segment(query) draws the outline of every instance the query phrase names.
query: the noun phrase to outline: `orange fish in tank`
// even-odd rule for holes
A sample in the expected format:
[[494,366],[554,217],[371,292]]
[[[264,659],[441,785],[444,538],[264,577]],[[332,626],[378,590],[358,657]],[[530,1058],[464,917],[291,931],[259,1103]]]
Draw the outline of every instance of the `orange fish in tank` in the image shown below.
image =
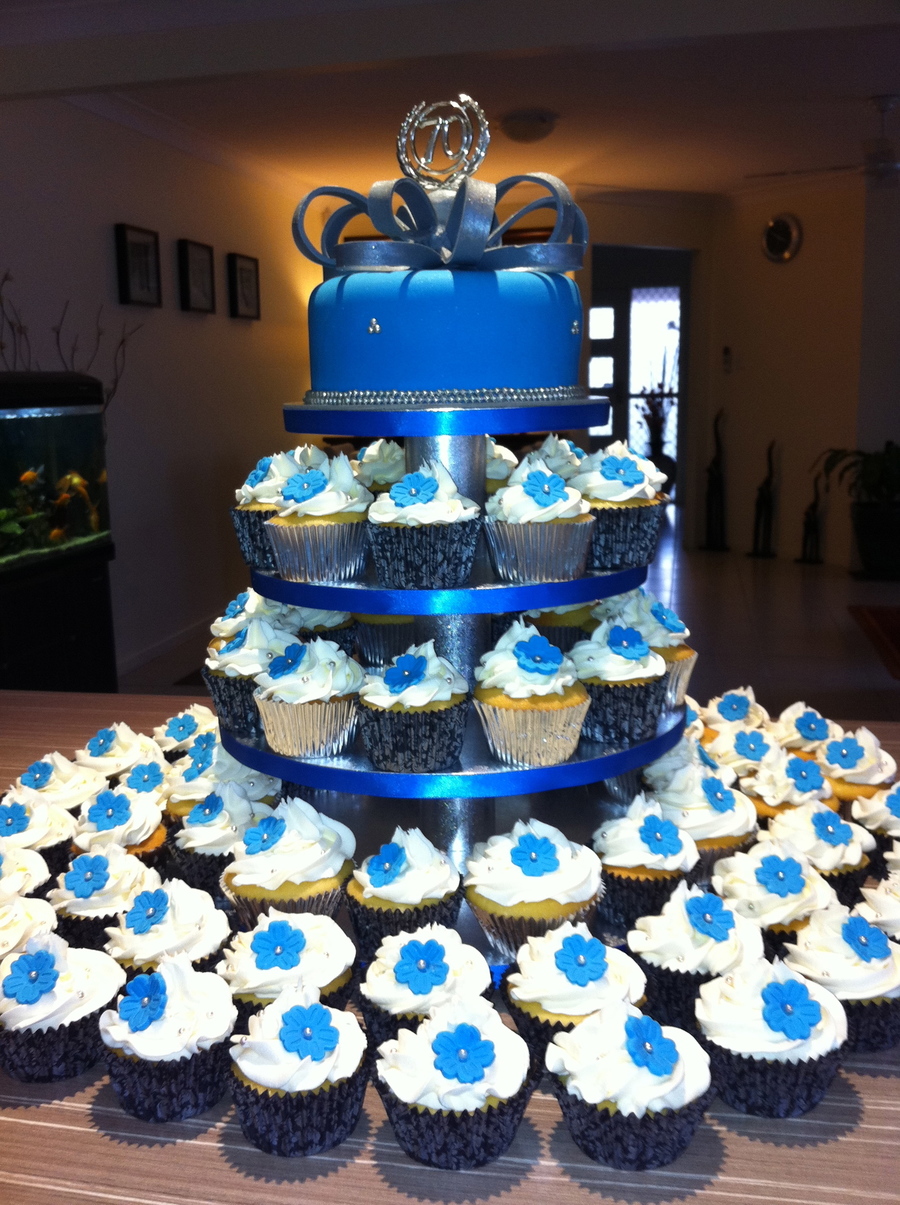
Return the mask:
[[50,531],[48,538],[51,543],[58,543],[64,541],[66,538],[66,530],[62,527],[57,527]]
[[30,486],[39,482],[42,474],[42,469],[37,470],[29,469],[24,472],[20,475],[19,482],[21,485]]

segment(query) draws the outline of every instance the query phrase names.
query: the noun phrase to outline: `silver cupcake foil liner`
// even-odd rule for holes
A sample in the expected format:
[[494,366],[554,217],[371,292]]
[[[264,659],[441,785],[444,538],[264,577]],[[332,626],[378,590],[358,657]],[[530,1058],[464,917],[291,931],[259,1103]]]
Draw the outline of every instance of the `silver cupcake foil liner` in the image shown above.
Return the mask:
[[515,961],[519,949],[530,936],[539,937],[569,921],[576,923],[583,921],[590,927],[593,923],[601,893],[602,891],[581,907],[564,916],[553,918],[541,918],[500,915],[489,912],[469,901],[469,906],[490,942],[506,963]]
[[327,701],[302,704],[292,704],[272,699],[265,699],[255,695],[267,741],[272,750],[282,755],[301,758],[320,758],[336,756],[343,751],[354,735],[357,721],[356,702],[354,696],[339,696]]
[[247,929],[254,928],[260,917],[268,914],[271,907],[280,912],[289,912],[294,913],[307,912],[334,917],[340,908],[343,901],[343,893],[340,887],[308,897],[293,899],[261,899],[246,897],[238,894],[226,885],[224,873],[219,882],[221,893],[235,912],[240,927]]
[[266,522],[265,527],[268,534],[279,575],[286,580],[301,582],[349,581],[358,578],[364,570],[367,555],[366,522],[309,523],[284,525]]
[[484,526],[490,559],[495,574],[500,581],[515,582],[566,581],[583,576],[595,520],[569,523],[538,523],[512,524],[487,517]]
[[666,710],[672,710],[684,704],[690,680],[698,659],[698,654],[693,650],[691,657],[667,663],[667,667],[664,706]]
[[534,710],[503,708],[483,703],[476,699],[474,705],[482,724],[489,745],[494,756],[504,764],[516,766],[553,766],[567,761],[574,753],[581,735],[582,725],[590,704],[590,700],[568,707],[550,710]]
[[370,668],[377,668],[388,665],[393,659],[405,653],[410,646],[415,644],[413,623],[392,624],[370,624],[360,619],[358,623],[357,635],[360,654],[364,665]]

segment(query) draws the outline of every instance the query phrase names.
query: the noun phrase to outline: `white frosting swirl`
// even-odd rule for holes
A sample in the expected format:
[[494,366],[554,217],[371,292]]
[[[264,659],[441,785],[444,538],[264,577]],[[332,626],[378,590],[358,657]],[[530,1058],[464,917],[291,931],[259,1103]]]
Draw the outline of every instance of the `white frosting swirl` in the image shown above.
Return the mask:
[[77,750],[74,756],[77,764],[96,770],[110,778],[116,777],[126,773],[138,764],[155,762],[165,767],[165,759],[161,749],[151,737],[136,733],[125,723],[114,723],[109,726],[114,735],[107,749],[99,754],[92,754],[87,747]]
[[564,518],[568,519],[587,514],[589,507],[577,489],[565,485],[564,496],[543,507],[525,491],[524,483],[531,472],[552,472],[543,460],[525,458],[511,474],[508,486],[501,488],[487,499],[484,510],[489,519],[516,524],[537,522],[545,523]]
[[274,678],[266,671],[256,676],[259,697],[294,704],[309,703],[357,693],[365,682],[365,676],[359,664],[345,653],[336,642],[315,638],[304,645],[304,655],[288,673]]
[[[428,924],[414,931],[385,936],[367,970],[364,982],[360,986],[360,991],[369,1001],[392,1015],[423,1015],[454,1000],[477,998],[491,986],[491,971],[483,955],[473,947],[463,943],[457,931],[436,924]],[[395,973],[407,945],[414,941],[423,945],[433,940],[443,948],[442,960],[447,966],[446,977],[442,983],[433,984],[427,992],[419,994],[414,992],[409,985],[398,980]]]
[[896,760],[882,748],[877,738],[866,727],[861,727],[854,733],[842,733],[834,739],[840,744],[845,739],[855,740],[862,748],[862,754],[852,767],[846,768],[828,758],[829,741],[822,746],[817,755],[817,760],[829,776],[853,784],[880,785],[893,781],[897,768]]
[[859,797],[851,803],[850,809],[853,819],[858,821],[871,831],[879,831],[892,838],[900,838],[900,786],[895,786],[877,791],[871,798]]
[[246,627],[254,619],[264,619],[276,626],[288,626],[284,621],[285,614],[295,609],[265,598],[250,587],[244,592],[246,599],[241,610],[233,616],[219,616],[210,627],[211,637],[230,640]]
[[11,793],[13,799],[28,803],[43,802],[73,811],[87,798],[106,786],[106,776],[99,771],[75,764],[58,752],[46,753],[38,761],[51,764],[52,772],[45,786],[38,789],[24,784],[21,776],[17,779]]
[[[398,693],[393,693],[386,684],[383,675],[370,673],[366,675],[365,684],[359,689],[360,698],[372,706],[381,709],[390,709],[399,704],[402,709],[421,708],[434,701],[449,701],[453,695],[465,695],[468,691],[467,681],[448,660],[435,652],[434,641],[430,640],[423,644],[409,647],[404,656],[423,657],[427,661],[424,676],[420,681],[406,687]],[[391,665],[396,665],[396,657]]]
[[605,620],[595,629],[590,638],[576,643],[569,654],[580,680],[597,679],[606,682],[621,682],[635,680],[648,680],[662,677],[666,671],[666,663],[660,655],[650,650],[641,658],[631,659],[616,652],[609,644],[610,635],[616,624],[616,620]]
[[102,1014],[99,1021],[101,1037],[107,1047],[120,1050],[126,1055],[154,1062],[186,1059],[223,1041],[231,1034],[237,1015],[227,984],[215,974],[198,972],[193,969],[186,954],[161,959],[158,970],[165,983],[166,1003],[164,1013],[143,1030],[133,1031],[113,1007]]
[[674,854],[659,852],[645,842],[641,835],[641,828],[648,817],[662,818],[662,811],[658,802],[638,794],[628,808],[624,816],[606,821],[593,833],[593,846],[604,864],[622,867],[647,867],[655,870],[686,873],[698,862],[699,854],[694,840],[688,832],[677,832],[680,847]]
[[[754,845],[747,853],[740,852],[716,862],[711,880],[713,890],[728,902],[733,911],[764,927],[778,924],[789,926],[806,918],[817,909],[824,908],[836,898],[831,886],[823,879],[799,850],[787,843],[768,840]],[[803,879],[803,890],[782,896],[769,889],[755,877],[763,859],[770,856],[798,861]]]
[[831,991],[841,1000],[868,1000],[900,997],[900,945],[888,941],[889,950],[885,957],[865,960],[842,935],[843,927],[850,918],[850,909],[836,901],[826,908],[814,914],[807,925],[798,936],[796,943],[786,943],[785,964],[799,974]]
[[[482,1107],[490,1096],[505,1101],[517,1093],[525,1081],[529,1064],[528,1047],[521,1037],[505,1025],[496,1010],[484,998],[457,998],[432,1011],[415,1032],[402,1028],[397,1039],[391,1039],[380,1046],[376,1067],[378,1075],[401,1101],[429,1109],[471,1112]],[[455,1031],[459,1025],[474,1026],[482,1039],[493,1043],[493,1061],[483,1069],[483,1078],[470,1084],[446,1077],[438,1070],[432,1044],[440,1034]]]
[[45,860],[37,851],[19,846],[4,839],[0,839],[0,901],[16,895],[28,895],[46,882],[51,877]]
[[861,892],[865,900],[857,905],[854,912],[882,930],[888,937],[896,939],[900,936],[900,872],[894,871],[874,888],[862,887]]
[[[666,482],[666,474],[658,471],[652,461],[636,454],[623,441],[614,441],[606,447],[587,457],[582,461],[579,472],[572,478],[572,485],[588,498],[604,501],[620,502],[638,499],[654,500]],[[619,477],[607,478],[602,471],[602,463],[610,457],[629,460],[642,475],[641,481],[631,484]]]
[[[202,705],[194,704],[172,717],[164,723],[154,728],[153,737],[157,744],[165,753],[174,752],[186,752],[199,735],[212,732],[218,737],[218,719],[210,709]],[[167,735],[167,727],[173,720],[192,719],[196,725],[190,733],[182,738]]]
[[[53,933],[31,937],[26,944],[27,955],[44,952],[52,956],[57,977],[52,989],[40,995],[36,1002],[29,1004],[18,1003],[14,997],[6,997],[0,990],[0,1024],[5,1030],[44,1032],[82,1020],[110,1003],[125,981],[125,971],[107,955],[100,951],[70,947],[63,939]],[[0,964],[0,985],[9,973],[21,953],[10,953]]]
[[[229,984],[233,994],[267,1000],[275,999],[282,991],[295,986],[313,987],[320,992],[347,971],[355,960],[356,950],[351,940],[330,917],[310,912],[281,912],[273,908],[266,914],[262,914],[251,932],[238,932],[224,952],[224,958],[215,969]],[[260,968],[252,944],[257,934],[266,931],[275,922],[283,922],[302,934],[304,943],[296,966],[287,968],[277,966]]]
[[[764,758],[777,759],[780,766],[786,765],[788,754],[778,760],[778,755],[784,752],[776,743],[761,730],[749,730],[740,725],[731,725],[725,728],[717,729],[714,739],[705,745],[706,751],[717,763],[731,767],[737,775],[748,776],[748,784],[754,783],[757,772],[761,770]],[[758,743],[757,748],[765,747],[765,751],[759,758],[740,751],[744,736],[752,738]]]
[[328,457],[324,451],[311,445],[297,447],[293,452],[280,452],[271,456],[269,466],[261,480],[254,485],[249,484],[249,476],[253,476],[256,470],[251,473],[241,487],[235,491],[236,502],[240,505],[255,502],[273,506],[279,503],[281,496],[281,488],[293,475],[311,468],[320,468],[327,463]]
[[[796,806],[831,798],[833,789],[824,776],[821,786],[805,791],[801,790],[798,782],[786,772],[789,764],[797,755],[775,745],[763,757],[757,765],[756,772],[751,776],[741,779],[741,786],[771,807],[778,807],[783,804]],[[713,753],[713,746],[726,735],[723,731],[709,747],[709,752]],[[735,770],[742,772],[736,764]]]
[[426,478],[437,480],[438,486],[437,491],[430,500],[401,506],[391,496],[391,491],[385,491],[378,496],[368,511],[368,521],[377,524],[388,524],[414,527],[472,521],[479,514],[480,508],[474,501],[461,495],[447,470],[438,461],[431,461],[418,467],[417,472]]
[[[756,810],[751,800],[729,783],[725,767],[714,773],[699,765],[692,765],[676,772],[668,786],[654,792],[653,797],[660,805],[663,818],[671,820],[680,829],[690,834],[695,841],[745,835],[754,832],[757,826]],[[703,788],[703,782],[709,779],[718,779],[733,796],[732,806],[721,811],[713,807]]]
[[30,938],[49,933],[56,929],[57,919],[53,907],[44,899],[29,897],[11,896],[0,900],[0,958],[12,951],[21,951]]
[[702,888],[680,882],[664,905],[660,915],[639,917],[627,937],[629,949],[652,965],[668,971],[690,974],[725,975],[745,961],[754,961],[763,957],[763,945],[760,928],[751,921],[729,909],[733,924],[724,940],[716,940],[693,926],[686,908],[688,899],[703,897]]
[[[744,962],[728,974],[701,985],[695,1007],[696,1016],[705,1038],[730,1051],[761,1060],[795,1063],[820,1057],[840,1047],[847,1038],[846,1014],[839,1000],[819,984],[807,980],[778,960],[774,964],[761,960]],[[806,1038],[791,1038],[769,1026],[764,1019],[762,991],[771,983],[785,983],[792,980],[802,983],[821,1008],[821,1016]]]
[[207,892],[191,887],[181,879],[163,880],[162,889],[168,897],[168,908],[162,920],[142,934],[128,927],[126,913],[119,913],[118,925],[106,929],[108,940],[104,949],[114,958],[140,966],[156,963],[166,955],[185,954],[193,961],[198,961],[216,952],[228,938],[230,930],[226,912],[216,908],[213,899]]
[[[700,708],[700,714],[707,727],[717,730],[727,729],[735,724],[748,730],[763,728],[769,721],[768,713],[756,700],[752,686],[734,688],[710,700],[705,708]],[[748,706],[746,712],[742,718],[736,720],[729,717],[726,704],[726,715],[718,709],[726,696],[740,696],[747,700]]]
[[701,765],[697,741],[685,734],[673,748],[656,760],[643,768],[642,775],[645,782],[653,791],[664,791],[671,783],[675,775],[688,767]]
[[292,515],[315,517],[325,517],[340,513],[364,513],[374,497],[356,477],[345,454],[341,453],[332,459],[314,467],[326,477],[326,484],[324,489],[310,497],[298,502],[287,501],[282,494],[277,502],[280,517]]
[[535,460],[540,459],[546,464],[550,472],[556,473],[568,482],[571,478],[577,474],[586,457],[583,452],[575,451],[572,442],[566,439],[561,439],[555,432],[546,436],[539,449],[528,454],[528,458]]
[[353,876],[361,886],[363,897],[367,899],[375,898],[399,904],[419,905],[425,900],[441,899],[454,893],[459,886],[460,876],[444,853],[439,850],[416,828],[405,830],[397,826],[390,840],[404,851],[404,862],[400,871],[391,882],[373,887],[369,872],[370,863],[379,856],[374,854],[364,860],[361,866],[353,871]]
[[597,602],[592,608],[591,615],[599,622],[605,619],[616,617],[622,614],[626,607],[636,599],[641,592],[641,587],[636,587],[631,590],[618,594],[609,596]]
[[642,1016],[637,1009],[623,1004],[615,1004],[588,1018],[572,1030],[557,1033],[547,1048],[544,1063],[550,1072],[563,1078],[568,1092],[593,1106],[612,1101],[623,1115],[641,1117],[666,1110],[677,1110],[702,1096],[711,1085],[709,1058],[694,1037],[683,1030],[669,1026],[661,1026],[662,1036],[675,1044],[678,1058],[668,1075],[655,1075],[649,1068],[636,1065],[628,1052],[626,1026],[628,1018]]
[[285,629],[272,626],[267,620],[255,619],[244,629],[245,635],[234,638],[240,640],[239,647],[231,648],[232,640],[218,647],[214,644],[208,647],[205,665],[209,670],[225,674],[228,678],[243,677],[253,677],[266,671],[273,658],[283,654],[287,646],[295,641],[295,636]]
[[362,454],[350,462],[357,477],[369,490],[374,485],[391,485],[400,480],[406,472],[405,452],[396,442],[381,438],[375,440],[362,450]]
[[19,797],[14,789],[0,800],[4,806],[17,805],[24,807],[28,820],[26,827],[17,832],[5,826],[0,829],[0,834],[10,847],[14,846],[23,849],[46,850],[62,842],[71,841],[76,830],[76,818],[65,808],[45,801],[38,796],[30,799]]
[[116,786],[110,789],[116,797],[126,797],[129,807],[129,816],[124,822],[105,829],[99,829],[88,813],[96,800],[88,800],[81,807],[77,829],[72,840],[82,850],[87,850],[89,846],[137,846],[148,840],[162,822],[162,807],[153,793],[136,791],[124,786]]
[[161,885],[161,878],[157,871],[126,851],[120,845],[95,843],[86,850],[90,857],[102,856],[108,860],[108,878],[105,885],[82,899],[66,886],[66,871],[57,877],[57,886],[48,891],[48,899],[55,909],[80,918],[111,917],[128,910],[139,892],[157,890]]
[[337,611],[308,607],[295,606],[289,608],[292,627],[296,632],[311,632],[323,630],[329,630],[346,625],[351,619],[351,613],[343,611]]
[[513,1001],[535,1003],[548,1012],[563,1016],[582,1017],[621,1002],[635,1004],[644,994],[647,978],[636,962],[623,951],[609,946],[604,947],[606,969],[600,978],[591,980],[583,985],[571,981],[557,964],[556,959],[568,937],[578,936],[587,941],[591,940],[590,932],[584,923],[565,923],[541,936],[530,936],[518,950],[516,968],[508,977],[509,994]]
[[[653,593],[641,588],[623,597],[623,604],[616,614],[619,623],[636,628],[653,649],[679,647],[685,644],[691,633],[684,624],[674,631],[653,613],[653,608],[659,605],[659,600]],[[676,627],[680,621],[676,615],[670,622]]]
[[218,786],[214,793],[223,803],[222,811],[211,819],[190,823],[190,812],[180,829],[176,831],[174,839],[180,849],[202,855],[224,856],[232,853],[234,847],[249,826],[257,824],[262,817],[273,814],[269,805],[252,801],[238,783],[225,783]]
[[892,849],[889,851],[885,851],[884,856],[885,863],[889,874],[900,870],[900,840],[895,839],[892,844]]
[[210,769],[195,777],[187,778],[185,774],[192,769],[191,757],[180,758],[171,768],[168,781],[169,797],[173,803],[201,802],[211,793],[222,793],[222,789],[227,783],[240,786],[245,796],[253,802],[273,799],[280,789],[282,780],[261,773],[240,763],[217,744],[215,748]]
[[498,688],[511,698],[525,698],[564,693],[566,689],[574,684],[577,677],[574,665],[570,658],[564,655],[559,665],[549,674],[531,671],[519,665],[515,654],[516,645],[540,635],[535,627],[516,619],[511,626],[500,638],[493,649],[484,653],[474,671],[475,678],[485,688]]
[[783,748],[816,753],[824,743],[841,736],[841,729],[833,722],[826,719],[827,735],[823,738],[810,738],[803,735],[797,727],[797,721],[810,712],[815,719],[820,721],[824,719],[819,712],[802,701],[798,701],[783,710],[777,718],[770,718],[764,727],[766,732]]
[[327,1084],[335,1084],[351,1076],[359,1067],[366,1049],[366,1040],[359,1023],[352,1013],[323,1006],[329,1014],[330,1025],[337,1030],[337,1042],[333,1049],[318,1060],[286,1049],[280,1038],[285,1013],[295,1007],[308,1008],[319,1001],[319,992],[313,987],[299,986],[287,989],[275,1000],[249,1019],[247,1036],[234,1035],[231,1056],[238,1070],[251,1082],[262,1087],[289,1093],[310,1092]]
[[[557,828],[535,819],[528,821],[517,820],[510,833],[492,836],[486,843],[477,843],[467,863],[466,887],[470,887],[483,896],[505,907],[550,900],[563,904],[588,903],[600,892],[602,878],[600,858],[586,846],[569,841]],[[512,859],[512,851],[525,836],[539,839],[544,838],[553,845],[558,867],[540,875],[526,875]]]
[[354,835],[346,826],[317,812],[310,804],[298,797],[282,800],[273,813],[273,817],[285,821],[285,831],[278,841],[257,853],[248,854],[243,840],[235,846],[235,859],[227,869],[230,881],[235,886],[254,886],[269,890],[276,889],[287,882],[299,884],[333,878],[338,874],[345,862],[353,858],[356,844]]
[[506,481],[518,463],[516,456],[506,447],[496,443],[491,436],[486,435],[486,479],[494,481]]
[[[758,836],[760,842],[771,840],[790,843],[804,854],[818,871],[826,872],[859,866],[865,853],[875,848],[875,839],[865,828],[842,820],[825,804],[812,802],[780,813],[771,819],[767,830],[761,830]],[[824,817],[822,823],[840,832],[845,826],[849,831],[848,839],[835,844],[819,835],[815,826],[814,816]]]

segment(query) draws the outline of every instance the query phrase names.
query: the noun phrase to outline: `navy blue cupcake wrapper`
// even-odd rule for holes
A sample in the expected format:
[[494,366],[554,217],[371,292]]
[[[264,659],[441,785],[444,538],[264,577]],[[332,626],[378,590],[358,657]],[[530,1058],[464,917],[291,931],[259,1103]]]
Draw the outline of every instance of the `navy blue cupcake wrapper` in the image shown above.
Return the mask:
[[360,704],[358,711],[358,724],[368,756],[377,770],[398,773],[427,773],[445,770],[457,763],[464,739],[470,701],[468,696],[452,706],[434,711],[395,712]]
[[830,872],[821,872],[826,881],[834,890],[840,902],[849,908],[853,908],[862,898],[860,890],[871,872],[871,861],[869,857],[864,855],[863,864],[857,868]]
[[786,943],[797,943],[799,930],[794,928],[783,930],[773,930],[764,926],[761,930],[765,957],[772,962],[777,958],[784,958],[787,954]]
[[796,1063],[753,1058],[730,1051],[707,1039],[701,1034],[698,1040],[710,1056],[713,1085],[724,1102],[741,1112],[772,1118],[798,1117],[808,1112],[823,1099],[832,1083],[846,1051],[846,1044],[818,1058],[803,1060]]
[[47,847],[35,850],[44,860],[50,873],[49,879],[32,894],[45,899],[50,890],[57,885],[57,879],[59,875],[69,870],[72,858],[82,851],[73,849],[72,841],[64,840]]
[[403,526],[394,527],[367,522],[367,535],[379,586],[383,588],[402,589],[460,588],[468,583],[483,519],[477,517],[466,522],[426,525],[414,528]]
[[225,675],[212,673],[205,665],[201,670],[201,676],[208,691],[221,724],[236,736],[255,740],[264,734],[258,708],[253,697],[256,686],[254,679],[249,677],[229,677]]
[[900,1044],[900,997],[876,1002],[865,1002],[849,1000],[841,1000],[847,1016],[848,1030],[847,1050],[855,1053],[876,1052],[892,1048]]
[[353,1075],[318,1092],[275,1094],[255,1090],[234,1075],[231,1080],[231,1089],[241,1130],[249,1142],[266,1153],[289,1157],[314,1155],[332,1149],[347,1139],[355,1128],[361,1112],[368,1076],[366,1059]]
[[406,652],[409,647],[415,644],[413,627],[413,623],[387,624],[373,624],[359,619],[358,624],[358,637],[360,654],[364,667],[377,668],[387,665],[395,658]]
[[0,1067],[11,1077],[21,1082],[30,1083],[54,1082],[79,1076],[101,1060],[104,1050],[99,1028],[99,1019],[106,1005],[82,1019],[44,1031],[0,1029]]
[[669,1165],[686,1150],[703,1118],[704,1113],[715,1093],[711,1088],[702,1096],[680,1108],[641,1117],[600,1109],[569,1093],[560,1079],[554,1074],[551,1079],[556,1097],[573,1140],[586,1155],[593,1160],[621,1170],[642,1171]]
[[230,512],[242,557],[249,568],[268,574],[273,574],[277,572],[274,556],[265,523],[277,511],[244,510],[234,507]]
[[639,955],[631,953],[647,977],[645,1003],[641,1006],[644,1013],[650,1016],[662,1025],[668,1025],[683,1029],[692,1034],[696,1034],[699,1028],[695,1017],[695,1003],[701,986],[712,979],[713,975],[697,972],[678,972],[654,966]]
[[400,1029],[416,1030],[426,1014],[420,1016],[412,1014],[394,1015],[374,1004],[360,993],[357,1003],[363,1016],[370,1051],[373,1061],[377,1054],[378,1047],[384,1042],[397,1037]]
[[80,918],[61,911],[57,913],[56,933],[73,947],[85,949],[104,950],[107,940],[106,928],[117,926],[118,920],[116,915]]
[[170,843],[170,850],[173,864],[177,875],[190,886],[208,892],[216,901],[224,900],[221,888],[221,878],[231,860],[230,855],[212,854],[203,854],[180,848],[174,838]]
[[607,870],[604,876],[606,889],[593,922],[592,929],[597,936],[614,935],[623,939],[639,917],[660,915],[663,906],[684,876],[680,874],[662,879],[639,879],[616,875]]
[[590,510],[596,519],[588,556],[588,569],[608,571],[649,565],[655,557],[665,517],[665,505],[659,505],[636,507],[606,507]]
[[[509,994],[508,980],[509,970],[501,978],[500,993],[505,1005],[515,1024],[517,1030],[528,1046],[530,1057],[530,1075],[539,1080],[544,1073],[546,1048],[556,1034],[563,1031],[571,1031],[574,1027],[574,1023],[568,1024],[544,1021],[532,1015],[519,1007]],[[516,970],[515,965],[510,970]]]
[[454,894],[433,904],[407,909],[390,909],[372,908],[360,903],[345,891],[345,902],[349,913],[360,958],[367,962],[373,959],[384,937],[413,931],[424,925],[437,924],[455,929],[463,897],[463,888],[461,883]]
[[163,1122],[183,1120],[201,1113],[214,1106],[226,1091],[230,1066],[229,1043],[224,1041],[185,1059],[155,1062],[121,1056],[109,1048],[104,1051],[111,1084],[123,1109],[128,1113],[144,1121]]
[[666,686],[665,676],[634,686],[610,685],[584,682],[590,698],[590,705],[582,726],[582,733],[585,738],[600,743],[609,749],[619,749],[648,740],[655,736],[665,696]]

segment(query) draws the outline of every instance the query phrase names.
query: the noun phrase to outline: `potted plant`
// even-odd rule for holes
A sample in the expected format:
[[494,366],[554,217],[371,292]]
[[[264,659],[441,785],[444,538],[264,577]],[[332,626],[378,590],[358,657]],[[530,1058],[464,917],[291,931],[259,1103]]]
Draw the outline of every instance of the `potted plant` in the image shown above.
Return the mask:
[[833,473],[837,473],[837,482],[847,482],[851,499],[851,517],[864,573],[869,577],[884,580],[900,580],[900,444],[888,440],[882,451],[868,452],[858,449],[829,449],[820,457],[827,486]]

